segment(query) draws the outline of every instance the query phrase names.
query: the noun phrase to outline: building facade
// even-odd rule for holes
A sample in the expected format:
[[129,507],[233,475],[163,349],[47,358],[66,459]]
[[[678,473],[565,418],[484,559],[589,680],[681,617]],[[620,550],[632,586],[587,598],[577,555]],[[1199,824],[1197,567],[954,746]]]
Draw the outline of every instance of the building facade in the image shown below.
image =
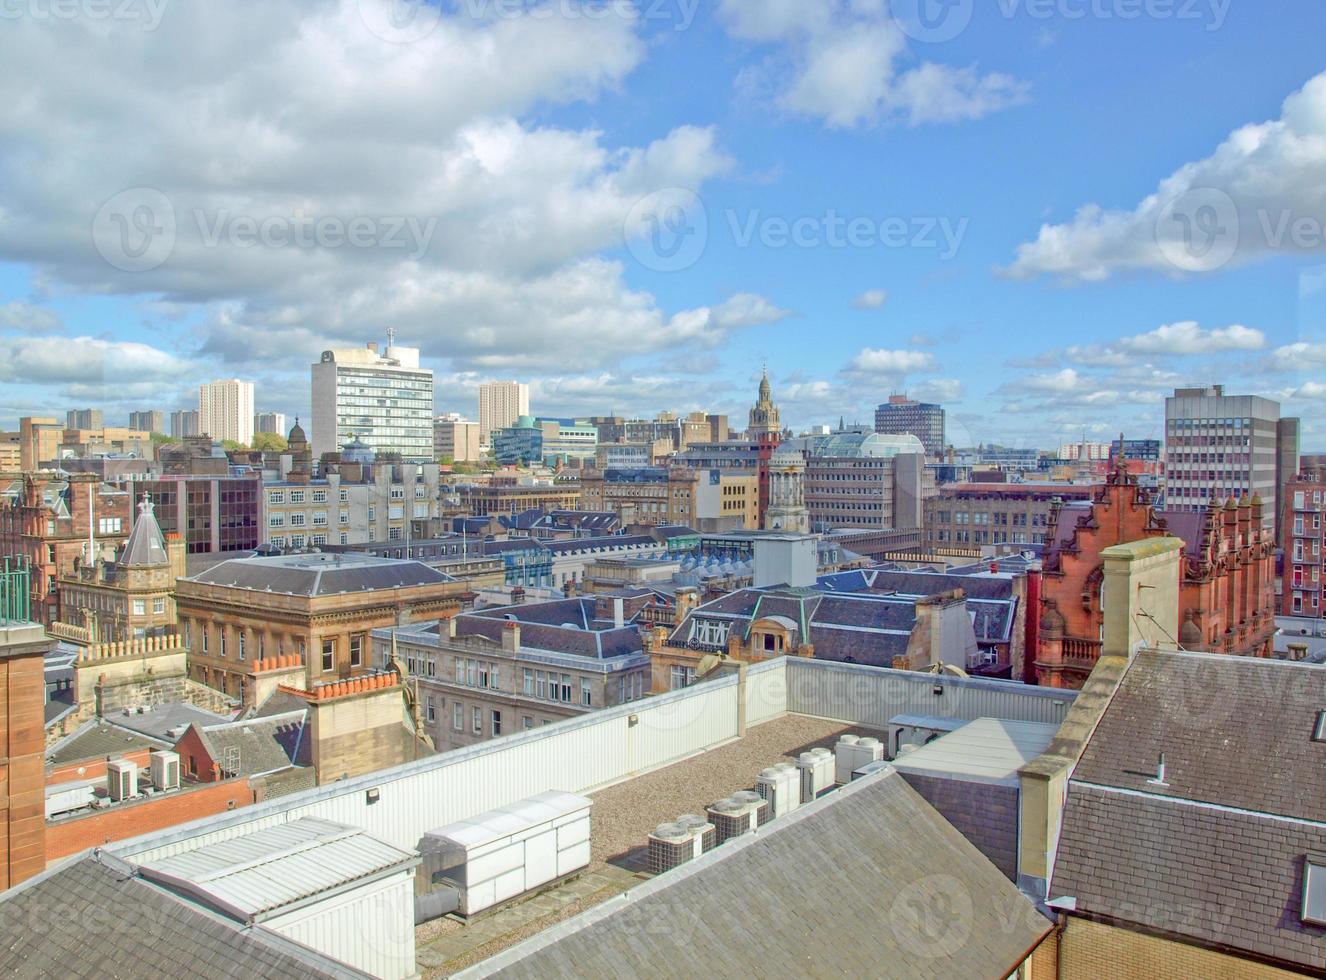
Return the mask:
[[200,417],[198,411],[186,410],[171,412],[170,423],[170,437],[179,439],[202,436]]
[[176,602],[182,638],[189,650],[190,678],[243,701],[263,662],[293,655],[302,659],[306,686],[363,675],[372,669],[369,633],[374,629],[451,616],[459,612],[468,586],[417,561],[399,561],[356,554],[312,554],[262,558],[233,558],[177,583]]
[[602,708],[633,702],[649,693],[650,658],[644,653],[639,627],[625,615],[622,598],[616,598],[615,617],[612,597],[572,599],[499,608],[456,616],[448,621],[397,630],[377,630],[373,635],[377,662],[387,664],[394,652],[418,686],[422,722],[439,751],[453,750],[504,735],[526,731]]
[[199,416],[200,434],[209,436],[218,441],[230,441],[246,446],[252,443],[254,410],[254,383],[231,378],[204,384],[199,389]]
[[875,415],[875,432],[888,435],[913,435],[921,441],[928,456],[936,457],[942,455],[946,449],[945,412],[942,406],[912,400],[903,395],[892,395],[887,402],[878,406]]
[[1089,501],[1055,507],[1042,575],[1039,650],[1035,660],[1037,683],[1053,687],[1080,689],[1099,658],[1105,622],[1102,594],[1105,573],[1102,552],[1109,548],[1157,537],[1173,537],[1183,541],[1179,588],[1179,629],[1175,639],[1182,649],[1244,656],[1271,657],[1275,622],[1275,542],[1265,525],[1261,502],[1256,498],[1214,503],[1199,512],[1155,510],[1150,493],[1120,467]]
[[1280,523],[1284,565],[1282,582],[1281,613],[1288,616],[1326,617],[1326,597],[1323,592],[1322,564],[1326,533],[1322,528],[1323,496],[1326,492],[1326,481],[1319,476],[1291,481],[1285,486],[1284,512]]
[[530,415],[529,385],[516,381],[496,381],[479,385],[478,406],[480,439],[483,444],[488,445],[495,430],[513,427],[521,417]]
[[187,555],[210,554],[257,549],[264,541],[262,524],[261,474],[252,472],[235,475],[199,475],[173,474],[154,479],[133,481],[134,492],[149,494],[155,516],[163,532],[167,534],[177,533],[184,539]]
[[165,413],[159,410],[131,411],[129,415],[128,428],[132,430],[145,431],[149,433],[166,433]]
[[286,417],[284,413],[268,412],[255,415],[253,424],[255,433],[285,435],[287,431]]
[[847,527],[870,528],[916,528],[921,527],[923,496],[927,476],[923,445],[914,435],[888,436],[873,433],[847,432],[828,437],[793,441],[805,454],[804,503],[809,512],[812,530],[820,531]]
[[478,462],[482,457],[480,427],[479,423],[468,421],[457,415],[435,418],[434,425],[434,452],[439,461],[448,459],[456,463],[465,463]]
[[762,443],[777,443],[782,438],[782,429],[780,411],[778,407],[773,401],[767,370],[764,371],[759,387],[757,401],[750,411],[747,433],[749,439]]
[[65,429],[55,418],[22,417],[19,421],[20,461],[23,472],[35,471],[43,465],[56,459]]
[[1000,544],[1044,545],[1048,539],[1051,519],[1056,502],[1091,499],[1095,487],[1082,485],[965,483],[942,487],[924,502],[924,548],[931,553],[978,553],[982,546]]
[[488,483],[464,484],[455,486],[452,492],[460,508],[467,514],[474,517],[487,517],[499,515],[511,515],[535,509],[547,510],[580,510],[581,498],[580,483],[536,483],[524,481],[517,477],[494,476]]
[[683,525],[706,531],[753,529],[759,528],[759,479],[757,475],[715,469],[707,471],[678,467],[640,467],[583,471],[580,478],[582,507],[592,511],[608,511],[618,514],[623,525]]
[[1257,497],[1263,502],[1263,517],[1270,529],[1277,523],[1281,484],[1297,474],[1297,423],[1282,426],[1279,403],[1261,397],[1226,395],[1222,384],[1203,388],[1182,388],[1166,399],[1166,506],[1169,511],[1193,513],[1204,510],[1210,501]]
[[101,409],[76,409],[67,411],[65,428],[70,429],[100,429],[104,427],[104,416]]
[[268,481],[262,487],[264,541],[284,551],[328,546],[403,541],[410,536],[411,521],[440,517],[439,470],[436,463],[375,462],[361,465],[340,464],[331,468],[323,478]]
[[806,463],[802,453],[791,447],[783,447],[774,453],[769,466],[769,484],[770,504],[764,515],[763,527],[768,530],[784,531],[796,533],[809,533],[811,528],[811,517],[805,502]]
[[597,448],[598,430],[594,425],[573,420],[535,419],[529,416],[522,416],[513,426],[495,429],[491,434],[492,447],[496,461],[503,465],[542,465],[552,467],[573,462],[581,464],[594,462]]
[[365,348],[326,350],[311,368],[313,416],[312,449],[315,461],[356,439],[377,452],[395,452],[408,461],[433,462],[434,372],[420,367],[420,350],[390,345],[380,354],[376,343],[369,343]]

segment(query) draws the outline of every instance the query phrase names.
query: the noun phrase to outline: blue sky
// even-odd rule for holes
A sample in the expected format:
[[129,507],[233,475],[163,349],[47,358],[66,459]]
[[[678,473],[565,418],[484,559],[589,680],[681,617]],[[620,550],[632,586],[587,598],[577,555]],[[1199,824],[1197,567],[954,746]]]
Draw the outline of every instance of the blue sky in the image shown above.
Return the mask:
[[[0,419],[96,404],[120,422],[130,409],[187,407],[198,381],[237,376],[256,380],[261,409],[308,415],[308,365],[323,347],[383,339],[389,325],[438,372],[438,409],[474,413],[474,385],[491,377],[530,380],[535,411],[554,416],[702,409],[744,416],[763,362],[793,426],[860,418],[895,389],[948,404],[951,440],[1051,447],[1067,439],[1160,435],[1164,393],[1178,383],[1212,381],[1278,398],[1305,421],[1305,450],[1326,446],[1326,67],[1319,48],[1326,12],[1309,0],[1282,2],[1273,18],[1251,0],[1005,0],[934,7],[951,38],[932,40],[907,17],[917,0],[740,0],[616,3],[592,17],[571,0],[536,5],[477,0],[413,10],[402,0],[203,5],[141,0],[126,19],[52,18],[35,0],[0,30],[0,55],[22,88],[0,108]],[[54,72],[62,59],[86,66],[78,86]]]

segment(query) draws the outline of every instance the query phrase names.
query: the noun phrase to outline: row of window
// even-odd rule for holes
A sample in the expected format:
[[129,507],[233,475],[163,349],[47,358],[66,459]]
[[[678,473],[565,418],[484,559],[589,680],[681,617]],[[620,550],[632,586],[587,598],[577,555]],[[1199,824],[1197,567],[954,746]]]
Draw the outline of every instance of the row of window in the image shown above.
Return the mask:
[[[232,648],[240,662],[247,661],[250,649],[247,629],[222,626],[215,627],[216,643],[212,642],[213,627],[208,624],[197,624],[196,631],[199,652],[204,655],[215,655],[220,658],[227,658]],[[367,641],[366,634],[355,634],[348,637],[349,663],[350,668],[363,667]],[[320,667],[323,672],[330,672],[336,669],[336,657],[337,641],[334,637],[322,640]],[[186,619],[182,624],[183,637],[186,645],[192,649],[196,624]],[[256,633],[255,659],[262,660],[266,654],[266,634]],[[306,652],[306,643],[300,638],[297,642],[298,652],[302,658]],[[283,652],[278,638],[278,647],[274,654],[279,657]],[[235,640],[233,645],[228,641],[233,629]]]
[[[504,724],[502,709],[471,706],[468,716],[471,733],[482,737],[485,733],[485,720],[487,723],[487,733],[489,737],[500,737],[503,733]],[[461,701],[454,699],[451,703],[451,729],[457,733],[465,731],[467,718],[466,705]],[[425,717],[428,723],[436,724],[440,713],[445,710],[446,700],[429,694],[425,699]],[[530,715],[521,715],[521,729],[528,730],[534,727],[534,717]],[[539,721],[544,726],[550,724],[549,719],[544,718]]]

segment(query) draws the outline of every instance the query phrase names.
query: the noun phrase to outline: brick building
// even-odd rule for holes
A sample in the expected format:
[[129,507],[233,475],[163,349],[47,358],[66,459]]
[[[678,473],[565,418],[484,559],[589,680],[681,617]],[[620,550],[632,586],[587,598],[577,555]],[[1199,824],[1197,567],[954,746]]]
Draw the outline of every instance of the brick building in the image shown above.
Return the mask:
[[1309,478],[1301,478],[1286,485],[1284,492],[1284,511],[1280,525],[1284,563],[1281,608],[1283,615],[1314,617],[1326,617],[1326,601],[1322,595],[1322,556],[1324,531],[1322,525],[1323,495],[1326,491],[1326,482],[1319,474]]
[[943,487],[924,501],[924,548],[931,553],[959,553],[978,554],[983,546],[995,544],[1044,544],[1047,540],[1051,514],[1056,501],[1090,500],[1095,487],[1064,484],[963,483]]
[[131,493],[104,483],[93,475],[67,475],[41,471],[30,473],[0,489],[0,555],[24,557],[31,569],[32,611],[35,620],[47,625],[59,619],[59,578],[73,575],[78,558],[87,556],[89,545],[119,547],[127,540],[133,519]]
[[1116,469],[1089,501],[1057,506],[1051,516],[1050,537],[1044,561],[1039,649],[1035,662],[1036,682],[1054,687],[1080,688],[1099,657],[1104,618],[1102,610],[1103,550],[1152,537],[1178,537],[1184,544],[1180,566],[1179,631],[1176,640],[1183,648],[1235,655],[1270,657],[1274,631],[1274,540],[1263,519],[1260,499],[1212,503],[1198,512],[1157,512],[1149,492],[1123,469]]
[[617,513],[625,525],[687,525],[703,531],[754,529],[759,526],[759,477],[753,474],[733,473],[717,469],[706,471],[680,467],[642,467],[584,471],[581,477],[581,498],[584,509]]

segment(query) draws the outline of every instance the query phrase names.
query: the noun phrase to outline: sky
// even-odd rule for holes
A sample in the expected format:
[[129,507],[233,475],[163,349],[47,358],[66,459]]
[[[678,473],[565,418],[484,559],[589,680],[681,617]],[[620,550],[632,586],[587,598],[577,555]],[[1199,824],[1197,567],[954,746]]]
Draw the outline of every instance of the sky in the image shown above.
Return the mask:
[[1193,0],[442,0],[227,0],[12,0],[0,12],[0,58],[9,81],[0,103],[0,424],[90,405],[122,425],[131,410],[195,408],[198,383],[231,376],[256,381],[258,410],[309,416],[309,367],[323,349],[385,342],[388,328],[436,371],[438,411],[477,415],[477,384],[510,377],[530,382],[532,410],[548,417],[706,410],[744,419],[766,364],[785,423],[794,427],[872,419],[874,406],[896,391],[946,405],[951,443],[1053,448],[1066,440],[1161,437],[1165,396],[1175,385],[1210,383],[1275,398],[1304,421],[1303,450],[1326,450],[1326,6],[1317,1]]

